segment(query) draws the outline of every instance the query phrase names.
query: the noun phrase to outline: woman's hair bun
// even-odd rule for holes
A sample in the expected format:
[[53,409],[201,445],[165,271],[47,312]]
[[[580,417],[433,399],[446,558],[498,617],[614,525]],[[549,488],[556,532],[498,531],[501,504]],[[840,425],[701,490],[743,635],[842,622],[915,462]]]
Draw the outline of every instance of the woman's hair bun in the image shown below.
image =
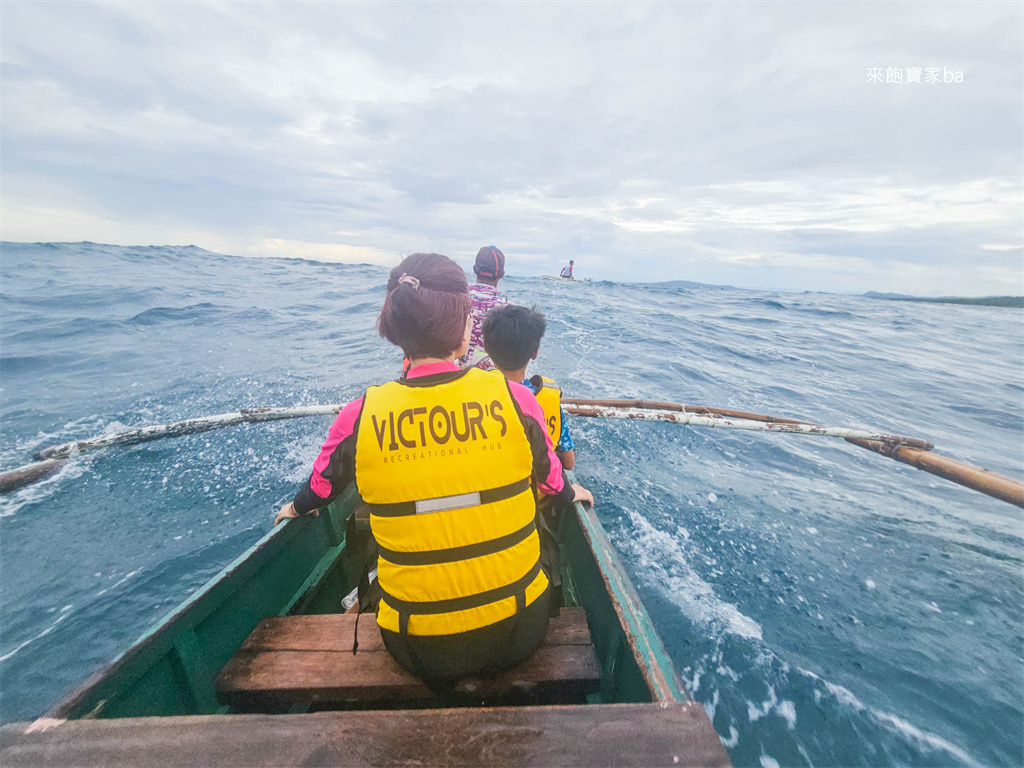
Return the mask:
[[407,357],[447,357],[461,346],[467,317],[471,306],[465,274],[460,266],[445,255],[417,253],[407,257],[390,272],[387,289],[388,294],[378,319],[378,330],[383,337],[400,347]]

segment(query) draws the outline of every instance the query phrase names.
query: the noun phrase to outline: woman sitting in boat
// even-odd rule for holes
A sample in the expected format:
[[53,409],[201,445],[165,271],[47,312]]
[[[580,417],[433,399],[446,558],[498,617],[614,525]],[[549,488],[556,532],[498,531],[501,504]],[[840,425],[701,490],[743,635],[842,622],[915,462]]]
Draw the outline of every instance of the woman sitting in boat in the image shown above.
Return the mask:
[[353,482],[369,508],[371,529],[379,546],[378,583],[382,593],[376,618],[386,647],[401,665],[428,682],[443,682],[513,667],[529,657],[542,640],[548,622],[550,592],[548,575],[541,569],[535,490],[564,503],[594,501],[587,489],[567,483],[544,425],[543,412],[528,387],[506,380],[498,371],[460,370],[454,362],[467,351],[471,330],[470,299],[464,272],[453,260],[438,254],[413,254],[391,271],[378,324],[379,333],[412,360],[404,378],[372,388],[340,411],[313,466],[311,478],[279,512],[276,521],[317,512]]

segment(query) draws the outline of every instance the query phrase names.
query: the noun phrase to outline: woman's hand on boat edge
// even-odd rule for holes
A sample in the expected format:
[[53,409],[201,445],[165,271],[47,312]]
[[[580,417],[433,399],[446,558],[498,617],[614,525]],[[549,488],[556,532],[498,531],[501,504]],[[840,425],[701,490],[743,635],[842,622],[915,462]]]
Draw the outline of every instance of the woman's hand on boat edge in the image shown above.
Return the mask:
[[[276,516],[274,523],[275,526],[287,519],[292,518],[296,518],[302,516],[296,511],[292,502],[287,502],[279,511]],[[319,510],[315,509],[308,515],[315,517],[319,515]]]
[[575,493],[574,502],[581,502],[592,507],[595,505],[594,498],[591,492],[580,485],[573,483],[572,487]]

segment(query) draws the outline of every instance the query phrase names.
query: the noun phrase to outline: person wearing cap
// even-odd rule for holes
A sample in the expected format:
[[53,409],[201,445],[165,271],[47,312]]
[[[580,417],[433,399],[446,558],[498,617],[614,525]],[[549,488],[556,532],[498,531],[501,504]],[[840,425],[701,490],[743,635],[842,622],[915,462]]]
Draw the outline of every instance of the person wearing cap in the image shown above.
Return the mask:
[[574,261],[570,260],[568,265],[561,270],[559,277],[573,279],[573,269]]
[[472,305],[472,325],[470,342],[468,352],[456,362],[460,368],[477,367],[483,370],[493,370],[494,366],[484,348],[482,330],[483,320],[490,310],[508,305],[508,298],[496,288],[498,283],[505,273],[505,255],[494,245],[481,247],[477,254],[473,269],[478,282],[468,287]]

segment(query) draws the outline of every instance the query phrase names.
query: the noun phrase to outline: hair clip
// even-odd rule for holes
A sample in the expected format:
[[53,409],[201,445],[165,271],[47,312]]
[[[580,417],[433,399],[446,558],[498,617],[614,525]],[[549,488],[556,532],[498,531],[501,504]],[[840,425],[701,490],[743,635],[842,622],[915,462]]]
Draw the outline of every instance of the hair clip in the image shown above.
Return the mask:
[[413,290],[419,290],[420,286],[420,280],[417,278],[403,273],[401,277],[397,280],[399,285],[403,284],[408,284],[412,286]]

